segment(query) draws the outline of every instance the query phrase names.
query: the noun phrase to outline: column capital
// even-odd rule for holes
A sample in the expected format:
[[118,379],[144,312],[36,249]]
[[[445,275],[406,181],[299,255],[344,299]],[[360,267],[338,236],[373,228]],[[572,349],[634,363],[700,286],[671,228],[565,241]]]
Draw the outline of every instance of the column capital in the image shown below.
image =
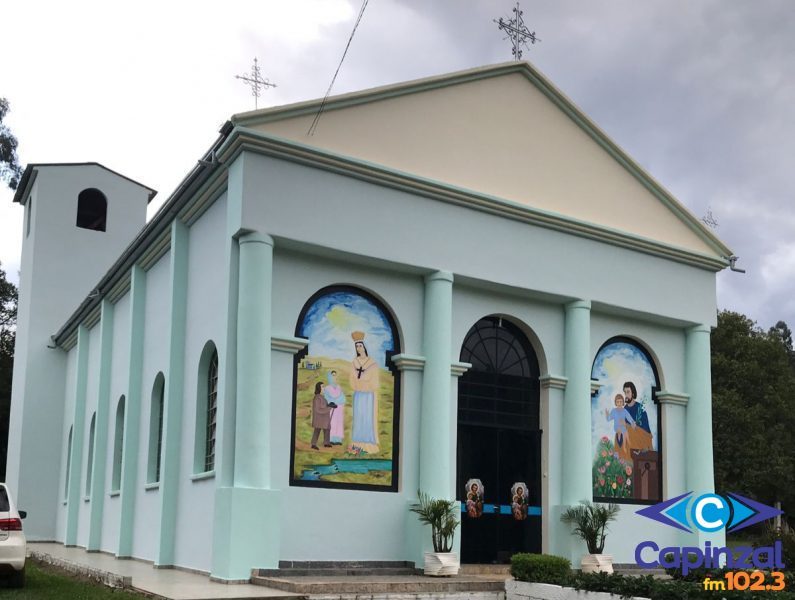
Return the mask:
[[259,243],[266,244],[272,247],[274,246],[274,240],[270,235],[261,233],[256,231],[250,231],[242,230],[236,234],[239,245],[250,243]]
[[564,306],[567,310],[582,309],[591,310],[591,300],[586,300],[580,299],[568,303]]
[[426,360],[424,356],[402,353],[393,355],[391,359],[393,363],[399,371],[423,371]]
[[681,406],[687,406],[688,402],[690,398],[689,394],[668,391],[666,390],[657,391],[656,397],[660,404],[667,405],[665,404]]
[[428,274],[424,277],[426,282],[437,281],[447,281],[451,283],[454,281],[454,277],[452,273],[448,271],[441,270]]
[[686,329],[688,334],[700,333],[704,333],[711,334],[712,329],[711,325],[701,324]]
[[271,349],[292,354],[295,354],[307,347],[309,343],[309,339],[290,336],[271,336]]
[[464,375],[468,370],[472,368],[472,364],[464,362],[453,362],[451,365],[451,375],[455,377],[460,377]]
[[568,378],[563,376],[550,374],[549,373],[542,375],[539,379],[542,390],[551,388],[556,389],[565,390],[568,382]]

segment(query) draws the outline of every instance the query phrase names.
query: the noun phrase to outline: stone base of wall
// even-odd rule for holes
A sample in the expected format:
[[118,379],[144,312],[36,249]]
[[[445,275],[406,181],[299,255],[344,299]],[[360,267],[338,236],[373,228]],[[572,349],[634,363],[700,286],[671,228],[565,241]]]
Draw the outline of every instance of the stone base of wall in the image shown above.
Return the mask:
[[[620,596],[604,592],[598,592],[584,591],[556,585],[541,583],[535,583],[507,580],[506,585],[506,600],[621,600]],[[634,597],[630,600],[649,600],[645,598]]]
[[506,600],[506,596],[504,592],[452,592],[444,593],[388,594],[346,594],[312,595],[312,600]]
[[125,576],[102,570],[89,567],[83,564],[79,564],[32,549],[29,547],[29,556],[34,559],[42,563],[54,566],[67,572],[113,588],[128,589],[132,586],[132,578],[129,576]]

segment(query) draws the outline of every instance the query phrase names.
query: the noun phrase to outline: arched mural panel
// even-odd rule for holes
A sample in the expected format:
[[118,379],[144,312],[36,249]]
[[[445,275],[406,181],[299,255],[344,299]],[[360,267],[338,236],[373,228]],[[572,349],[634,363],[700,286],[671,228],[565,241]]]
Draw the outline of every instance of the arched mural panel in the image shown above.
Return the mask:
[[660,412],[656,394],[659,389],[659,377],[653,360],[645,348],[630,338],[617,337],[609,340],[599,349],[593,364],[591,377],[595,384],[591,399],[592,476],[594,500],[636,503],[656,503],[662,500],[662,465]]
[[320,290],[304,305],[298,320],[296,335],[310,340],[307,349],[296,356],[294,371],[292,447],[291,452],[291,485],[384,491],[397,491],[399,459],[399,375],[391,359],[401,348],[396,324],[387,308],[372,294],[351,286],[332,286]]

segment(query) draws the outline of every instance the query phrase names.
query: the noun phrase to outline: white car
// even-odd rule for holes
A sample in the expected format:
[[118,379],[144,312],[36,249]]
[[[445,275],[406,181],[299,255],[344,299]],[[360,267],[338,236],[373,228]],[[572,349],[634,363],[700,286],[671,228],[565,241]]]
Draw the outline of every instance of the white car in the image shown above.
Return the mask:
[[22,521],[26,516],[26,511],[18,511],[5,484],[0,483],[0,576],[8,577],[12,587],[24,587],[26,552],[26,540],[22,527]]

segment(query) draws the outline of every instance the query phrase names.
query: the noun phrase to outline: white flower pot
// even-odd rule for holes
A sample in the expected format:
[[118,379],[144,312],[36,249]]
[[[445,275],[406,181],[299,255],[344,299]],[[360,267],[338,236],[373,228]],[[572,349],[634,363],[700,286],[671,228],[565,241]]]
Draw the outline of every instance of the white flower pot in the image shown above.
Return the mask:
[[581,569],[583,573],[591,573],[598,572],[613,573],[612,560],[612,555],[602,554],[587,554],[583,556],[581,563]]
[[443,553],[425,552],[424,574],[427,576],[450,576],[458,574],[460,566],[460,562],[458,554],[454,552]]

